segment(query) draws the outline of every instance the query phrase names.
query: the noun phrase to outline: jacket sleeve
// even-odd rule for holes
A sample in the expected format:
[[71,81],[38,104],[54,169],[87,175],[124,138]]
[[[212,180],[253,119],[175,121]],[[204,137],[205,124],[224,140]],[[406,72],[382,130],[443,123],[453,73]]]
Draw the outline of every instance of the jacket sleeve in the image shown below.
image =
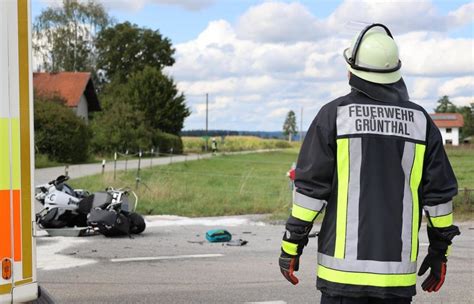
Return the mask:
[[301,255],[304,247],[308,241],[308,235],[316,218],[323,210],[331,193],[335,162],[335,152],[333,143],[335,138],[331,128],[325,107],[319,113],[311,125],[306,135],[300,151],[296,168],[295,187],[293,194],[293,202],[291,214],[286,224],[286,231],[283,238],[282,245],[282,251],[290,255]]
[[430,243],[430,247],[446,253],[453,238],[460,233],[458,227],[453,225],[453,197],[457,195],[457,181],[444,148],[440,132],[429,117],[429,132],[424,164],[424,169],[422,181],[422,202],[424,210],[428,220],[428,235]]

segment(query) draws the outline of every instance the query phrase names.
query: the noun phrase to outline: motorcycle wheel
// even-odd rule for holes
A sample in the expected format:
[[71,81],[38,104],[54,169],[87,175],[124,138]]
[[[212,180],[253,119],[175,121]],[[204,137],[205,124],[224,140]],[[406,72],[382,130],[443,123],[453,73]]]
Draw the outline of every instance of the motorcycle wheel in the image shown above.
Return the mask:
[[139,234],[143,232],[146,228],[146,224],[144,219],[143,216],[140,215],[136,213],[130,213],[129,217],[130,223],[130,233],[133,234]]

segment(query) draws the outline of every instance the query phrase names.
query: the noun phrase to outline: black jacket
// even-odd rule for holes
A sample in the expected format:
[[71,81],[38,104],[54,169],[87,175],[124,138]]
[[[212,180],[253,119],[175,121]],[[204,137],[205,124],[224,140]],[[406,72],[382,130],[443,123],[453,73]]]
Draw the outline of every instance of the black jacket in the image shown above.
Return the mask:
[[[440,133],[430,117],[422,107],[410,101],[403,79],[390,85],[373,84],[352,75],[349,83],[352,88],[350,93],[323,106],[309,128],[300,152],[296,169],[295,190],[292,214],[287,223],[282,248],[287,254],[300,255],[307,242],[307,235],[316,216],[325,208],[325,214],[318,240],[318,289],[331,295],[387,297],[410,297],[415,295],[416,274],[418,250],[418,235],[423,209],[430,214],[432,225],[441,230],[452,226],[452,199],[457,193],[457,182],[444,150]],[[447,248],[449,241],[440,241]]]

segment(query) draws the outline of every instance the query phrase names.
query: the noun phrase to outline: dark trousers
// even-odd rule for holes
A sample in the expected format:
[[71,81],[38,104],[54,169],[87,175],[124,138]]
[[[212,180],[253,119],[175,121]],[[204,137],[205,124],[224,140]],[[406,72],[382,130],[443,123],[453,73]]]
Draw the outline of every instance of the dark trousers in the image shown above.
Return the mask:
[[321,304],[410,304],[413,300],[410,298],[388,298],[386,299],[370,297],[354,298],[349,297],[335,296],[333,297],[322,293]]

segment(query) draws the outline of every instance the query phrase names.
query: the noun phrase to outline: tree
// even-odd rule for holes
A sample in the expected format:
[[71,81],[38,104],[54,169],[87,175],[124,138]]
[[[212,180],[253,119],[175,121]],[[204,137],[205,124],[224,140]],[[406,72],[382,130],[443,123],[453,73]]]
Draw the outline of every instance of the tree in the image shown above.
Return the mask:
[[464,123],[464,125],[461,131],[461,138],[469,137],[474,135],[474,114],[472,111],[471,107],[467,106],[463,106],[465,107],[460,107],[458,108],[458,112],[463,115]]
[[91,122],[91,128],[93,135],[91,145],[94,152],[106,152],[125,151],[128,149],[132,151],[137,151],[141,149],[148,149],[152,143],[152,132],[145,122],[143,112],[134,110],[131,105],[123,102],[117,101],[112,107],[108,107],[105,111],[98,113]]
[[123,96],[124,100],[132,105],[135,110],[139,111],[143,111],[146,124],[150,126],[153,130],[160,130],[167,133],[178,135],[183,127],[184,121],[190,114],[190,110],[186,105],[183,93],[179,93],[173,79],[169,78],[156,68],[147,66],[144,70],[134,73],[124,87]]
[[296,116],[294,111],[290,110],[288,113],[283,126],[283,134],[286,136],[288,136],[290,142],[291,142],[292,136],[296,134],[297,132],[296,120]]
[[78,117],[68,108],[64,104],[67,102],[57,95],[47,96],[42,96],[35,94],[34,115],[35,146],[37,151],[41,154],[46,154],[50,159],[62,162],[71,163],[79,163],[87,160],[89,153],[89,146],[90,132],[84,121]]
[[438,104],[435,110],[435,113],[453,113],[457,112],[457,107],[449,100],[449,96],[444,95],[444,96],[439,99],[438,100],[437,102]]
[[158,30],[152,30],[144,28],[139,28],[137,25],[125,22],[106,29],[100,32],[96,43],[98,54],[98,68],[105,72],[104,82],[115,80],[123,83],[134,73],[144,70],[147,66],[160,70],[167,66],[172,66],[175,61],[173,57],[175,51],[172,47],[171,41],[167,38],[163,37]]
[[33,40],[33,48],[35,55],[41,59],[39,69],[51,72],[64,71],[95,71],[96,52],[95,51],[95,40],[98,32],[107,27],[112,21],[101,4],[96,1],[63,0],[62,6],[54,7],[50,7],[42,11],[36,19],[34,23]]

